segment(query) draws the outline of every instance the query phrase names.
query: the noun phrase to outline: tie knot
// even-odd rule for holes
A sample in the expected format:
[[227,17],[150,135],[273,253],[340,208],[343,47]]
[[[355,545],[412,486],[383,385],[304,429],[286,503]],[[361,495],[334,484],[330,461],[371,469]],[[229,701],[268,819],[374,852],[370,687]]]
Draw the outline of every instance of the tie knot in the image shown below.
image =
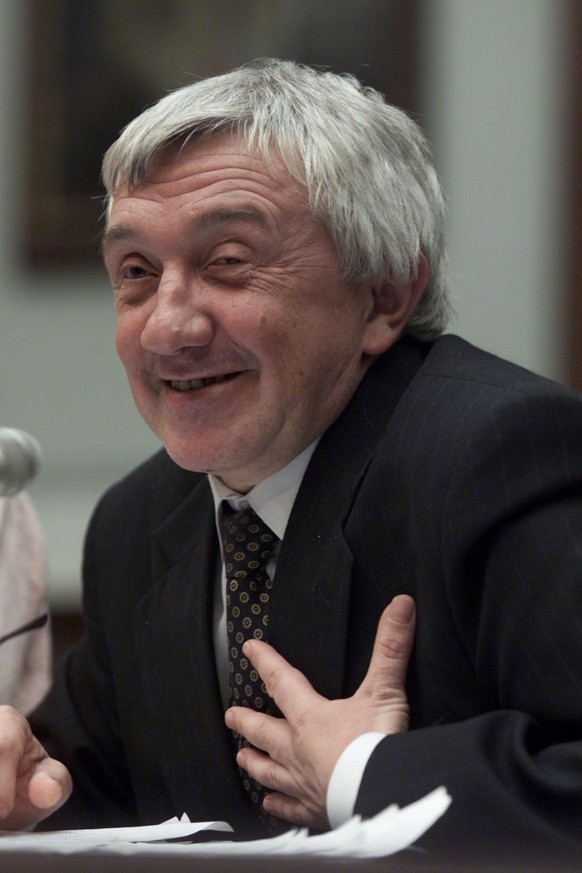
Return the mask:
[[220,516],[220,526],[227,578],[233,576],[239,577],[255,573],[265,566],[272,554],[278,540],[276,536],[252,508],[248,507],[234,512],[227,504],[223,504]]

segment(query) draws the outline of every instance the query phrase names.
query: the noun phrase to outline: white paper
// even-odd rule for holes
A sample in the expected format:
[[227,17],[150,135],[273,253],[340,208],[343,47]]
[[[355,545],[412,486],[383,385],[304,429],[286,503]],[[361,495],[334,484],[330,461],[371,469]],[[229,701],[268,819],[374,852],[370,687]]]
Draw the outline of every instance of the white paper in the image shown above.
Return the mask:
[[233,833],[233,828],[224,821],[191,822],[185,813],[181,819],[174,819],[155,825],[113,828],[64,830],[43,832],[19,833],[0,831],[0,851],[20,849],[28,851],[57,851],[68,852],[112,845],[119,843],[144,843],[188,838],[202,831],[209,830]]
[[274,838],[242,842],[219,841],[199,843],[159,842],[191,836],[202,830],[233,831],[225,822],[190,823],[186,815],[158,825],[130,828],[98,829],[15,834],[0,831],[0,851],[28,851],[69,853],[89,850],[107,854],[214,856],[252,856],[269,855],[379,858],[388,856],[412,846],[447,810],[451,802],[451,798],[444,787],[440,787],[419,800],[401,809],[394,804],[368,820],[355,815],[340,827],[320,835],[309,836],[307,829],[294,829]]

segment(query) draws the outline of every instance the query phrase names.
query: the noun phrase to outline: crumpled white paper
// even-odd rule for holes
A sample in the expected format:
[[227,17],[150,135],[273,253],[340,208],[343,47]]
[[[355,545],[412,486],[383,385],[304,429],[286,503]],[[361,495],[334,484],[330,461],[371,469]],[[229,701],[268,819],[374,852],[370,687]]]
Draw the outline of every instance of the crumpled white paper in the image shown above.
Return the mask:
[[392,805],[368,820],[355,815],[340,827],[320,835],[310,836],[307,829],[294,829],[274,838],[242,842],[219,841],[199,843],[165,842],[169,840],[186,839],[204,830],[232,832],[232,828],[225,822],[190,822],[186,815],[157,825],[127,828],[96,829],[31,833],[0,832],[0,854],[4,851],[75,853],[90,851],[104,853],[148,855],[235,856],[285,855],[366,858],[386,857],[410,847],[445,813],[452,799],[444,787],[439,787],[421,799],[403,808]]

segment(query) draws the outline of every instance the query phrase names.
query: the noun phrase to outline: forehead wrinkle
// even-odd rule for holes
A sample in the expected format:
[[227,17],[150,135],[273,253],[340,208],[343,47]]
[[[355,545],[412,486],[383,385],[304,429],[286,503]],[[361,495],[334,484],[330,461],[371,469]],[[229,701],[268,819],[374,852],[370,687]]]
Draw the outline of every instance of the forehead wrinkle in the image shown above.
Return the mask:
[[[239,207],[220,207],[202,215],[193,218],[191,224],[203,230],[211,229],[220,225],[235,221],[243,222],[263,228],[269,228],[269,222],[263,212],[251,206],[241,206]],[[102,250],[105,251],[115,242],[131,240],[138,242],[142,241],[142,235],[133,228],[124,224],[113,224],[104,231],[102,239]]]

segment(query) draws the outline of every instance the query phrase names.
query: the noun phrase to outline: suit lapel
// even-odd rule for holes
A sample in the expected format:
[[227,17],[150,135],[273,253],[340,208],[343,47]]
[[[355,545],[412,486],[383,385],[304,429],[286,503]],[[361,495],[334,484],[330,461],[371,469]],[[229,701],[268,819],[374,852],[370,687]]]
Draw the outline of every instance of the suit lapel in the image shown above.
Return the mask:
[[334,698],[347,693],[344,681],[346,661],[350,651],[347,637],[350,605],[353,557],[343,533],[345,525],[368,465],[398,403],[424,358],[428,347],[404,339],[378,360],[368,372],[346,410],[323,436],[311,460],[293,508],[278,561],[269,622],[269,638],[278,651],[307,676],[320,694]]
[[213,502],[207,482],[203,479],[192,493],[155,533],[153,563],[156,582],[134,611],[133,620],[143,679],[156,732],[157,754],[176,814],[187,811],[192,819],[207,820],[210,816],[229,821],[237,831],[247,832],[255,823],[251,813],[245,814],[247,806],[236,767],[229,732],[224,725],[211,634],[212,599],[217,569],[217,543],[214,526]]

